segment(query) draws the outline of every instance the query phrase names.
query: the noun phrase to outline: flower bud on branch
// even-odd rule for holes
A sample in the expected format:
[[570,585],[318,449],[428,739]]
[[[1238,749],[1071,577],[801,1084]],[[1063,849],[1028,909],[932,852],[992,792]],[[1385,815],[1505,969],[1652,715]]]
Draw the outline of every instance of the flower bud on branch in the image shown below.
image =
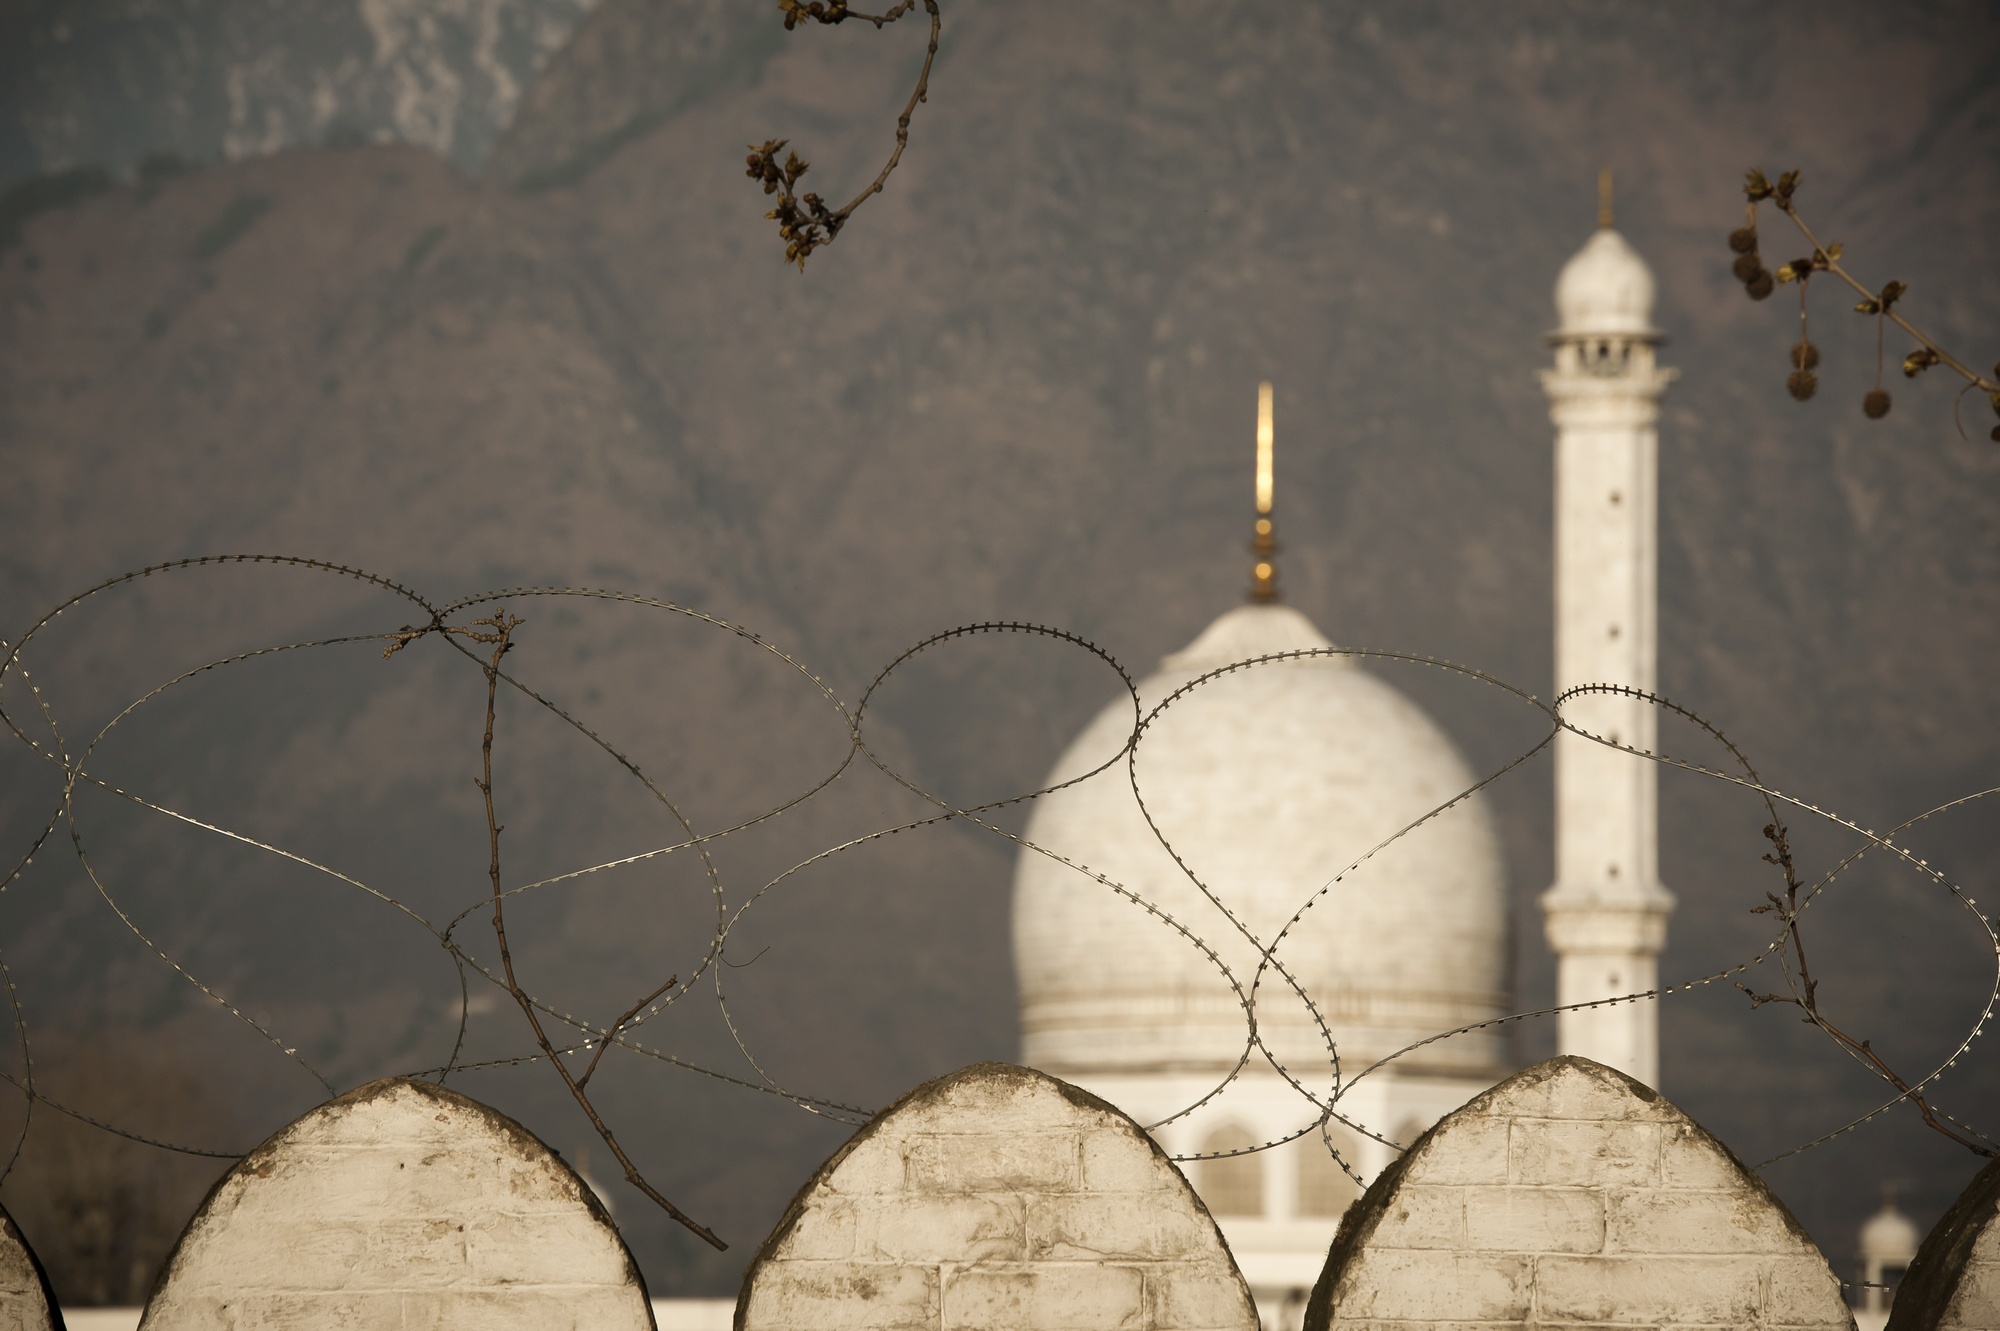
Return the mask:
[[[927,100],[928,79],[939,45],[941,18],[937,0],[920,0],[931,21],[928,46],[916,84],[898,119],[895,149],[872,182],[845,205],[831,209],[818,194],[796,195],[796,181],[809,169],[809,163],[792,151],[780,167],[775,156],[789,141],[778,138],[750,148],[745,174],[760,183],[766,195],[776,195],[777,203],[765,216],[778,222],[780,238],[785,242],[785,259],[803,271],[807,256],[833,241],[855,209],[868,198],[881,192],[907,146],[909,125],[916,106]],[[919,0],[903,0],[878,15],[851,10],[846,0],[778,0],[787,32],[812,22],[831,27],[850,20],[872,23],[877,30],[913,11]]]

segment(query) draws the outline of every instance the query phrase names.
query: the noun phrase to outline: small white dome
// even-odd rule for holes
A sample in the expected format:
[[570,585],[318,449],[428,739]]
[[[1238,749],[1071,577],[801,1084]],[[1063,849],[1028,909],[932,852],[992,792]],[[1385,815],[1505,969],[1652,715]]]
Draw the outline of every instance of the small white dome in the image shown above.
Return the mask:
[[1907,1265],[1916,1255],[1922,1237],[1914,1223],[1892,1204],[1886,1204],[1862,1227],[1860,1244],[1863,1261],[1879,1261],[1888,1265]]
[[1658,335],[1650,323],[1656,287],[1650,269],[1616,230],[1601,227],[1561,271],[1556,287],[1556,302],[1560,317],[1559,335],[1620,335],[1650,337]]
[[[1256,978],[1260,951],[1188,877],[1190,870],[1266,946],[1310,902],[1275,953],[1317,1004],[1336,1039],[1345,1075],[1426,1036],[1503,1013],[1506,934],[1504,875],[1487,810],[1475,796],[1347,871],[1350,865],[1474,781],[1450,742],[1419,708],[1365,667],[1338,656],[1283,661],[1226,673],[1184,695],[1149,725],[1136,755],[1139,795],[1187,867],[1184,872],[1147,824],[1122,759],[1097,776],[1037,801],[1026,828],[1027,839],[1119,883],[1199,937],[1256,996],[1258,1033],[1297,1076],[1325,1085],[1327,1046],[1306,1006],[1275,971]],[[1077,869],[1024,849],[1015,876],[1014,935],[1026,1063],[1059,1074],[1195,1069],[1220,1072],[1234,1066],[1247,1040],[1247,1020],[1234,990],[1205,953],[1158,916]],[[1331,645],[1301,613],[1280,605],[1247,605],[1225,614],[1139,686],[1146,710],[1198,676],[1246,658]],[[1404,1070],[1496,1076],[1503,1060],[1502,1035],[1490,1030],[1433,1045],[1396,1064]],[[1117,755],[1134,722],[1129,698],[1103,710],[1058,762],[1049,783],[1071,780]]]

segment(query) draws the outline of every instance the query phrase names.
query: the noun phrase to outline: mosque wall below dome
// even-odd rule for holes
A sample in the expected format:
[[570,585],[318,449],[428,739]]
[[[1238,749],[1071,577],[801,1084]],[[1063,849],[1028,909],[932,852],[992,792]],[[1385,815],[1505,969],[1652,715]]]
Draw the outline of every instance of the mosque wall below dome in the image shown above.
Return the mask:
[[[1311,993],[1325,1027],[1293,995],[1268,977],[1257,1001],[1256,1038],[1261,1049],[1306,1080],[1323,1079],[1339,1066],[1348,1075],[1387,1059],[1404,1075],[1457,1075],[1493,1080],[1504,1068],[1507,1052],[1505,1029],[1488,1027],[1424,1045],[1432,1036],[1489,1019],[1500,1005],[1498,994],[1458,994],[1437,990]],[[1057,1073],[1235,1068],[1251,1044],[1251,1024],[1236,994],[1221,984],[1199,993],[1147,991],[1041,995],[1022,1007],[1023,1056],[1032,1064]],[[1266,1053],[1250,1050],[1251,1063],[1263,1064]]]

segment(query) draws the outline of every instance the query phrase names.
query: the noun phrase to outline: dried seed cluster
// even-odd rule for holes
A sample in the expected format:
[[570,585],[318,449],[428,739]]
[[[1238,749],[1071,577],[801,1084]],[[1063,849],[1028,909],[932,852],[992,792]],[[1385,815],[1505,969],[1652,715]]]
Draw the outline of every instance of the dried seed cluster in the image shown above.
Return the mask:
[[[1797,283],[1800,295],[1800,334],[1790,353],[1791,368],[1786,381],[1789,394],[1802,403],[1817,394],[1820,351],[1808,336],[1807,286],[1815,273],[1832,272],[1856,288],[1859,284],[1839,266],[1843,248],[1837,243],[1821,247],[1797,214],[1794,199],[1800,180],[1799,171],[1784,172],[1774,184],[1761,170],[1752,169],[1745,179],[1746,217],[1744,224],[1728,233],[1728,245],[1733,255],[1732,272],[1752,300],[1765,300],[1780,284]],[[1944,362],[1986,392],[1991,407],[2000,416],[2000,365],[1996,365],[1991,382],[1946,356],[1900,317],[1891,316],[1894,305],[1908,292],[1905,283],[1891,280],[1872,296],[1867,295],[1853,307],[1857,313],[1876,319],[1877,349],[1875,384],[1862,398],[1862,411],[1867,418],[1878,421],[1890,413],[1894,399],[1881,383],[1886,325],[1892,320],[1919,339],[1919,345],[1902,359],[1903,375],[1913,379]],[[1758,206],[1767,201],[1788,216],[1815,245],[1811,255],[1782,264],[1774,273],[1766,268],[1759,249]],[[2000,443],[2000,426],[1995,426],[1990,437]]]

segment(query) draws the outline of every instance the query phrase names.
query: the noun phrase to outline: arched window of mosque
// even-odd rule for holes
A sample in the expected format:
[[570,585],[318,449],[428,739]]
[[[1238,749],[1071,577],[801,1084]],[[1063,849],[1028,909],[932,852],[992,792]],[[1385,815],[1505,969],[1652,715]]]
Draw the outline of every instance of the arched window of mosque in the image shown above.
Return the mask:
[[1217,1153],[1246,1150],[1259,1144],[1256,1137],[1241,1126],[1231,1124],[1217,1128],[1205,1137],[1200,1148],[1201,1154],[1217,1156],[1197,1162],[1197,1190],[1213,1214],[1225,1216],[1261,1215],[1264,1209],[1263,1154],[1221,1155]]
[[[1319,1132],[1306,1134],[1299,1146],[1298,1209],[1299,1215],[1314,1217],[1340,1217],[1360,1194],[1360,1186],[1330,1153]],[[1326,1134],[1349,1169],[1359,1170],[1358,1140],[1344,1130],[1332,1129]]]

